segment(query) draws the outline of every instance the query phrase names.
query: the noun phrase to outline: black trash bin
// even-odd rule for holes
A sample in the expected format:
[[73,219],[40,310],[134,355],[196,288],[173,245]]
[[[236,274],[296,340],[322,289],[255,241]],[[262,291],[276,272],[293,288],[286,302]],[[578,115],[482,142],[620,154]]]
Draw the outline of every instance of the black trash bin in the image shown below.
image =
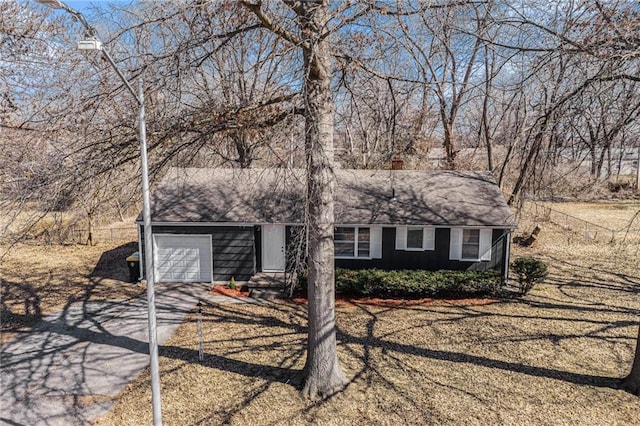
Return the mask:
[[130,282],[134,283],[139,281],[140,275],[140,259],[139,252],[136,251],[126,259],[127,265],[129,270],[130,278]]

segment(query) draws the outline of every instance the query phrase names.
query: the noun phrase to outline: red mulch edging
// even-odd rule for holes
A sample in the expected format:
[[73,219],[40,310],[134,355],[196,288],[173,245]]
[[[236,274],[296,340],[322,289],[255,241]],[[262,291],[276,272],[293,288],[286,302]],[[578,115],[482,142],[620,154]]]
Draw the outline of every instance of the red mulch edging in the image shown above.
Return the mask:
[[249,291],[248,287],[243,285],[238,285],[235,290],[230,288],[226,285],[215,285],[211,291],[214,294],[232,297],[249,297]]
[[[419,306],[427,306],[435,304],[445,304],[463,306],[477,306],[486,305],[498,302],[498,299],[490,298],[478,298],[444,299],[424,298],[416,299],[391,299],[368,297],[356,297],[336,296],[335,305],[338,307],[351,307],[360,305],[396,308]],[[215,285],[211,291],[214,294],[240,298],[245,297],[249,297],[249,288],[244,285],[238,285],[235,289],[231,289],[226,285]],[[291,300],[294,304],[308,304],[305,292],[298,291]]]

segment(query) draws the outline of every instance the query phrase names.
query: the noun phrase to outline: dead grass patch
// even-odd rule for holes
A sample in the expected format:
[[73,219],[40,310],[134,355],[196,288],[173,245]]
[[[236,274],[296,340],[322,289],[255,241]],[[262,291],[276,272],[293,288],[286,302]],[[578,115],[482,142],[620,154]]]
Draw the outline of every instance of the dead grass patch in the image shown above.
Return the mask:
[[0,327],[2,344],[19,333],[26,332],[43,316],[61,310],[78,301],[93,301],[114,300],[135,297],[144,291],[143,286],[128,283],[129,275],[125,258],[137,249],[137,243],[112,243],[93,246],[77,245],[34,245],[20,244],[12,247],[2,259],[0,265],[1,318]]
[[[533,299],[480,306],[421,306],[409,308],[359,307],[338,309],[339,357],[350,382],[345,391],[325,401],[313,402],[301,398],[296,384],[304,363],[306,311],[304,305],[277,303],[261,306],[251,304],[206,306],[204,320],[206,359],[200,364],[197,357],[197,325],[193,316],[161,351],[161,366],[164,419],[166,425],[217,424],[504,424],[616,424],[640,417],[638,398],[612,388],[615,377],[621,376],[630,357],[633,331],[631,314],[566,312],[562,304],[543,306]],[[149,377],[147,371],[123,392],[115,409],[97,424],[147,424],[151,423]]]
[[579,202],[545,203],[544,204],[556,210],[573,216],[583,220],[602,225],[614,230],[620,230],[630,226],[634,230],[640,230],[640,219],[634,215],[640,210],[640,201],[620,201],[616,202],[604,201],[600,202]]
[[[543,425],[566,424],[594,425],[615,424],[640,424],[640,399],[616,388],[618,378],[628,373],[635,345],[639,314],[640,274],[636,259],[625,248],[567,236],[561,229],[546,225],[535,247],[524,249],[514,247],[514,256],[527,255],[541,258],[550,264],[550,276],[525,297],[494,302],[442,301],[393,305],[354,303],[337,306],[338,356],[350,383],[344,391],[324,401],[314,402],[299,397],[299,380],[305,357],[307,305],[281,301],[265,304],[209,304],[204,307],[204,362],[198,362],[197,317],[192,314],[160,351],[164,423],[170,425],[223,424],[237,425],[462,424],[479,425],[494,424]],[[123,391],[113,411],[97,421],[97,425],[129,425],[148,424],[152,421],[149,371],[145,372]]]

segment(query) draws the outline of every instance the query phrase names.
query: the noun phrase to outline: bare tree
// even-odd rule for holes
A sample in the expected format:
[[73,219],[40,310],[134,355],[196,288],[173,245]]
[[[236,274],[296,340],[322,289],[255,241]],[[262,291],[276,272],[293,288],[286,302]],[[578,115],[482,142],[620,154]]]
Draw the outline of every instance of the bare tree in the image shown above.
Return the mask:
[[[434,8],[420,15],[419,27],[427,31],[423,33],[405,25],[399,25],[411,46],[412,56],[417,63],[426,84],[430,87],[438,105],[446,159],[446,168],[455,170],[458,145],[456,138],[456,126],[459,114],[474,88],[481,81],[473,81],[474,70],[478,67],[477,58],[482,48],[482,41],[486,32],[493,2],[487,2],[482,5],[471,2],[461,7]],[[416,38],[416,33],[422,36]]]
[[627,127],[634,124],[640,112],[640,101],[636,81],[622,81],[613,82],[607,81],[594,83],[578,97],[569,104],[568,122],[573,135],[588,151],[591,165],[590,174],[596,180],[601,179],[605,159],[609,161],[606,170],[607,178],[611,176],[612,170],[612,155],[611,150],[617,145],[621,153],[624,148],[622,143],[617,143]]
[[[640,21],[640,14],[636,8],[630,7],[627,2],[621,1],[604,2],[599,0],[591,0],[577,4],[558,5],[557,10],[567,8],[550,22],[536,19],[525,12],[513,9],[514,15],[510,21],[523,28],[534,28],[550,38],[555,46],[545,46],[549,52],[558,52],[564,56],[570,56],[580,61],[593,64],[589,69],[587,76],[583,76],[580,82],[572,88],[563,90],[564,94],[556,98],[549,112],[553,112],[592,88],[596,88],[604,82],[640,81],[638,75],[640,51],[640,40],[637,35]],[[598,122],[602,117],[593,117],[596,123],[589,123],[595,139],[598,132],[605,138],[605,145],[611,143],[606,139],[616,134],[627,124],[635,120],[637,105],[635,100],[630,103],[628,108],[632,114],[629,122],[626,116],[616,123],[597,130]],[[630,373],[622,382],[623,387],[636,395],[640,395],[640,332],[637,339],[635,356]],[[511,202],[522,187],[522,173],[510,198]],[[548,128],[550,114],[545,114],[542,124]],[[528,158],[534,157],[530,150]]]
[[432,133],[437,125],[437,117],[430,104],[422,101],[422,91],[424,86],[398,81],[390,77],[371,76],[364,72],[349,72],[342,68],[338,73],[340,86],[337,90],[336,122],[336,147],[341,150],[339,158],[343,165],[358,168],[384,168],[389,166],[391,158],[396,155],[414,155],[427,152],[429,141],[428,134]]
[[622,380],[621,385],[622,388],[640,397],[640,330],[639,328],[638,337],[636,343],[636,347],[635,354],[630,373]]
[[[70,186],[65,185],[69,178],[63,170],[65,159],[64,151],[68,140],[68,128],[74,125],[73,113],[76,109],[78,92],[71,81],[86,74],[86,67],[78,66],[80,56],[58,46],[56,34],[69,22],[63,18],[52,18],[48,12],[27,8],[16,2],[1,2],[0,7],[0,88],[0,146],[3,152],[0,158],[0,220],[3,242],[9,245],[34,233],[36,224],[44,220],[49,214],[65,208]],[[51,61],[55,64],[53,70],[43,70],[42,63]]]
[[[101,23],[119,66],[132,76],[145,75],[149,147],[154,171],[159,175],[169,166],[213,166],[228,162],[240,167],[294,164],[291,153],[304,146],[304,166],[308,169],[307,217],[310,264],[308,353],[304,393],[312,397],[332,394],[345,383],[337,358],[333,285],[333,191],[334,145],[344,147],[344,163],[360,167],[378,167],[396,153],[423,154],[436,139],[445,148],[447,168],[460,167],[459,148],[469,145],[485,146],[487,167],[495,172],[501,186],[510,192],[509,203],[517,204],[527,192],[541,191],[568,149],[578,159],[585,145],[591,152],[593,171],[598,177],[606,161],[634,143],[630,135],[637,131],[639,66],[638,11],[623,1],[547,2],[462,1],[458,2],[382,2],[274,1],[208,2],[194,0],[187,2],[166,1],[110,9],[113,17]],[[138,156],[131,99],[95,56],[84,57],[64,47],[71,44],[58,29],[69,22],[38,9],[25,9],[13,2],[0,2],[0,27],[7,36],[0,39],[0,127],[29,136],[33,149],[21,153],[8,137],[0,140],[12,152],[0,158],[3,200],[18,200],[21,206],[34,202],[39,194],[48,195],[39,202],[46,210],[84,208],[89,217],[123,184],[110,179],[114,170],[125,176],[134,172]],[[78,182],[105,182],[99,194],[78,190]],[[55,61],[56,67],[44,76],[35,59]],[[638,357],[627,382],[637,393]],[[296,141],[295,135],[304,133],[304,143]],[[73,170],[74,179],[59,170]]]
[[332,68],[330,47],[327,30],[327,26],[331,18],[328,0],[291,3],[290,8],[294,13],[298,32],[284,26],[281,17],[276,16],[262,3],[243,2],[244,6],[253,12],[263,26],[302,50],[304,79],[303,83],[305,127],[305,148],[307,167],[307,185],[306,204],[308,235],[308,266],[309,270],[308,291],[308,335],[307,358],[304,370],[305,378],[303,394],[311,398],[330,395],[342,389],[347,381],[337,359],[335,319],[334,250],[333,240],[334,220],[334,189],[335,185],[333,149],[333,104],[331,88]]

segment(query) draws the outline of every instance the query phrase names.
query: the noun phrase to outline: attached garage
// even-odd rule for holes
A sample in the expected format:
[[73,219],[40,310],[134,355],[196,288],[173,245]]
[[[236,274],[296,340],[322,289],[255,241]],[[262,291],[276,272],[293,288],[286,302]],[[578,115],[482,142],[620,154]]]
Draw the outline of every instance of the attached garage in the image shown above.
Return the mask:
[[154,253],[155,277],[157,281],[164,282],[212,282],[212,235],[171,235],[155,234],[154,239]]

